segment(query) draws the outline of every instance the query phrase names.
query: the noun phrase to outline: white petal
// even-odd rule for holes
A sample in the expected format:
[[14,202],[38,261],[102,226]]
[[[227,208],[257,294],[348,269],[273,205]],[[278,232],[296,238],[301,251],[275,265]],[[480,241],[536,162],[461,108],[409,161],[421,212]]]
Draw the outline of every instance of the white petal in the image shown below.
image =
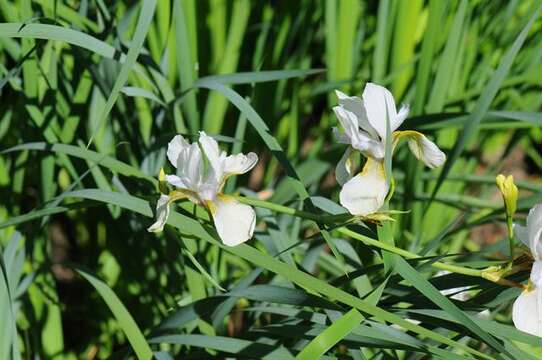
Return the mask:
[[348,96],[337,89],[336,91],[335,91],[339,101],[339,103],[344,109],[353,113],[357,119],[358,125],[360,127],[368,133],[374,138],[377,138],[378,135],[375,129],[371,125],[368,120],[366,110],[362,99],[358,97],[354,96]]
[[222,155],[218,145],[217,141],[213,138],[209,136],[204,132],[200,131],[199,141],[204,152],[211,165],[215,171],[221,169],[223,166],[223,160],[222,158],[226,155],[220,156]]
[[364,132],[359,129],[355,115],[351,112],[339,106],[332,108],[344,129],[344,134],[337,133],[335,129],[335,137],[342,143],[346,143],[352,145],[352,147],[370,157],[378,159],[382,159],[384,156],[384,147],[382,143],[371,138],[370,135]]
[[361,173],[355,176],[342,187],[340,194],[340,204],[347,209],[351,214],[365,216],[378,211],[382,206],[388,191],[389,187],[385,179],[383,164],[380,162],[369,158],[366,163]]
[[188,189],[188,184],[185,183],[179,176],[173,175],[166,175],[165,180],[171,185],[177,187],[175,188],[184,189]]
[[168,143],[167,156],[171,164],[176,168],[177,168],[178,161],[180,153],[187,147],[189,146],[189,144],[181,135],[177,135]]
[[386,136],[386,118],[388,118],[390,122],[390,128],[394,130],[392,126],[397,116],[395,101],[392,94],[384,87],[373,83],[367,83],[362,95],[367,115],[368,121],[377,132],[382,140],[385,140]]
[[402,124],[409,114],[410,108],[407,104],[403,104],[399,110],[396,117],[391,121],[390,126],[392,131],[395,131]]
[[161,232],[165,225],[169,216],[170,211],[169,204],[169,196],[165,195],[161,195],[157,201],[156,208],[156,222],[149,227],[146,231],[153,232]]
[[525,245],[528,247],[530,247],[529,239],[528,235],[528,231],[527,227],[516,224],[514,224],[513,227],[515,238],[519,240]]
[[530,280],[534,285],[537,288],[541,288],[542,290],[542,261],[537,260],[533,263],[530,276]]
[[426,138],[423,134],[416,132],[408,132],[416,135],[409,136],[408,143],[409,147],[412,152],[418,159],[422,161],[430,168],[435,168],[440,166],[444,163],[446,159],[446,155],[438,148],[436,144]]
[[515,327],[520,330],[536,336],[542,336],[542,296],[541,289],[539,288],[532,291],[523,291],[514,303],[512,316]]
[[351,158],[352,153],[352,149],[350,145],[344,153],[336,167],[335,174],[336,179],[339,185],[343,186],[347,181],[351,179],[354,170],[354,166],[353,162]]
[[217,232],[225,245],[234,246],[241,244],[252,238],[253,233],[256,221],[256,215],[254,210],[250,206],[237,202],[234,198],[220,194],[209,207],[212,215]]
[[343,144],[347,144],[350,145],[351,143],[351,142],[348,136],[346,136],[346,134],[340,132],[340,131],[337,127],[333,127],[332,130],[334,136],[336,141]]
[[537,260],[542,260],[542,246],[541,242],[542,224],[542,204],[538,204],[531,209],[527,218],[527,225],[529,242],[529,246],[531,250],[533,257]]
[[233,155],[227,156],[225,160],[224,172],[226,176],[237,174],[243,174],[251,170],[255,166],[258,161],[258,157],[255,153],[251,152],[246,155],[241,153]]
[[355,114],[347,110],[340,106],[334,106],[333,109],[336,115],[344,130],[344,135],[349,139],[350,143],[357,141],[357,136],[359,132],[359,128],[357,120]]
[[192,143],[189,147],[184,150],[181,154],[178,166],[179,174],[185,183],[188,183],[191,190],[196,191],[199,186],[202,180],[203,164],[203,160],[201,151],[197,143]]

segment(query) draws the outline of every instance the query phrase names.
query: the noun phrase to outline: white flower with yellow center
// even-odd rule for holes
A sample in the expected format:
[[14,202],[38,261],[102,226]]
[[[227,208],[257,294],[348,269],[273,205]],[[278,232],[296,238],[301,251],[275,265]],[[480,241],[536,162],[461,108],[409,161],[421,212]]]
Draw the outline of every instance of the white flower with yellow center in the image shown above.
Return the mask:
[[[350,145],[336,167],[336,179],[342,187],[340,194],[340,202],[352,215],[366,216],[376,212],[382,207],[389,189],[389,182],[385,178],[384,164],[387,118],[392,132],[393,149],[403,137],[408,140],[409,147],[415,156],[432,169],[443,164],[446,158],[444,153],[421,133],[414,131],[395,131],[406,118],[409,112],[408,106],[403,106],[397,111],[393,95],[384,87],[371,83],[367,83],[361,98],[348,96],[340,91],[336,91],[339,102],[333,109],[344,130],[340,132],[337,128],[333,129],[338,142]],[[357,150],[368,158],[361,172],[354,176],[353,150]]]
[[534,262],[531,271],[529,284],[526,288],[516,300],[513,306],[513,319],[514,325],[520,330],[538,336],[542,336],[542,246],[541,242],[542,228],[542,204],[538,204],[531,209],[527,218],[527,222],[526,227],[514,225],[515,236],[530,249]]
[[162,194],[157,202],[156,213],[156,222],[147,229],[151,232],[157,232],[162,231],[169,215],[171,203],[181,199],[187,199],[196,204],[205,206],[211,214],[218,234],[224,243],[229,246],[234,246],[242,243],[252,238],[256,220],[255,212],[250,206],[240,203],[234,198],[222,193],[225,182],[229,176],[246,173],[254,167],[258,160],[256,153],[228,155],[220,150],[216,141],[204,133],[200,132],[199,142],[189,143],[180,135],[176,136],[168,143],[167,156],[172,165],[177,169],[177,175],[161,175],[162,180],[177,188],[167,195]]

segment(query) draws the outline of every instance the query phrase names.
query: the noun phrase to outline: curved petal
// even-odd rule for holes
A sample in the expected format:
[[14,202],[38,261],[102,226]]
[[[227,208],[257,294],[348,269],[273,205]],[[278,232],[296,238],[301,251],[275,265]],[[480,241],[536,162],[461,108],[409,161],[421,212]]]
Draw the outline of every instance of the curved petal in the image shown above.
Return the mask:
[[182,189],[186,189],[189,187],[188,186],[179,176],[173,175],[166,175],[165,177],[165,181],[171,185],[177,188]]
[[258,161],[258,156],[253,151],[245,155],[241,153],[233,155],[227,156],[225,160],[224,171],[225,175],[228,176],[238,174],[243,174],[251,170],[255,166]]
[[200,131],[199,143],[200,143],[205,155],[209,161],[211,166],[216,172],[220,172],[223,167],[225,156],[225,152],[221,152],[218,145],[217,141],[213,138],[209,136],[204,132]]
[[538,204],[533,207],[529,212],[527,219],[527,225],[529,242],[529,246],[531,250],[533,257],[537,260],[542,260],[542,246],[541,242],[542,226],[542,204]]
[[407,139],[409,148],[416,158],[424,162],[428,167],[433,168],[441,166],[446,161],[446,155],[439,149],[437,145],[428,139],[422,134],[416,131],[406,130],[408,131],[397,131],[393,133],[394,148],[402,138]]
[[252,238],[253,233],[256,221],[256,214],[252,207],[240,203],[232,197],[220,193],[213,202],[209,202],[208,206],[213,217],[215,227],[224,244],[230,246],[235,246],[245,242]]
[[161,195],[157,201],[156,208],[156,220],[146,231],[153,232],[161,232],[165,225],[169,216],[170,210],[169,206],[170,202],[170,197],[166,195]]
[[418,159],[422,161],[430,168],[435,168],[440,166],[444,163],[446,159],[446,155],[441,151],[435,143],[429,140],[423,135],[419,133],[419,136],[411,137],[408,142],[409,147],[412,152]]
[[358,125],[360,127],[368,133],[371,137],[375,138],[379,137],[378,136],[377,132],[369,122],[364,104],[362,99],[358,97],[354,96],[349,96],[345,94],[338,90],[335,90],[340,105],[346,110],[352,112],[356,116]]
[[410,108],[407,104],[403,104],[399,110],[396,117],[391,121],[390,126],[391,130],[394,131],[402,124],[409,114]]
[[529,239],[528,235],[528,231],[527,227],[516,224],[514,224],[513,227],[515,238],[519,240],[525,245],[528,247],[530,247]]
[[352,156],[353,155],[352,148],[349,146],[346,150],[338,163],[336,167],[335,174],[336,179],[338,183],[342,186],[351,179],[354,170],[354,166]]
[[366,163],[361,173],[355,176],[344,185],[340,193],[340,204],[347,209],[351,214],[365,216],[378,211],[382,206],[389,189],[389,186],[385,179],[383,163],[369,158]]
[[188,185],[191,190],[196,192],[202,180],[203,166],[203,160],[201,151],[197,143],[193,143],[184,150],[179,158],[178,171],[181,178],[183,178],[184,183]]
[[179,156],[182,151],[190,145],[181,135],[176,135],[168,144],[167,152],[167,156],[171,164],[177,169],[178,164]]
[[362,95],[367,115],[368,121],[376,131],[382,140],[385,140],[386,136],[386,118],[389,118],[390,124],[390,129],[394,130],[392,127],[397,116],[395,101],[392,94],[385,87],[372,83],[367,83],[365,87]]
[[539,288],[542,289],[542,261],[537,260],[533,263],[530,275],[530,281],[534,284],[535,288]]
[[365,154],[366,156],[381,160],[384,156],[384,147],[382,143],[371,138],[370,135],[359,129],[356,117],[353,113],[339,106],[332,108],[344,129],[343,135],[336,130],[334,130],[335,136],[339,142],[349,144],[354,148]]
[[542,296],[541,289],[538,288],[532,291],[523,291],[514,303],[512,316],[515,327],[520,330],[536,336],[542,336]]

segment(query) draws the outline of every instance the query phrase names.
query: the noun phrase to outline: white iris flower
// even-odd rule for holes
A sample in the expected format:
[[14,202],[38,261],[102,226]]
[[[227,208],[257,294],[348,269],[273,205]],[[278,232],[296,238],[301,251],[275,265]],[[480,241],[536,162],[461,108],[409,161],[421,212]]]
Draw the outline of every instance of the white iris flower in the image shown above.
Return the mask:
[[[337,128],[333,129],[338,142],[350,145],[336,167],[336,177],[339,184],[343,186],[340,195],[340,203],[353,215],[367,216],[378,211],[382,206],[389,189],[389,182],[385,180],[384,164],[386,133],[386,119],[388,118],[392,133],[393,149],[401,138],[407,138],[409,147],[415,156],[429,167],[434,168],[443,164],[446,158],[444,153],[421,133],[414,131],[395,131],[406,118],[409,112],[408,106],[403,106],[397,111],[393,96],[385,87],[367,82],[361,98],[348,96],[340,91],[336,91],[339,102],[333,109],[344,130],[340,132]],[[361,172],[354,176],[353,150],[357,150],[368,158]]]
[[515,326],[520,330],[538,336],[542,336],[542,246],[541,242],[542,226],[542,204],[538,204],[531,209],[527,218],[527,222],[526,227],[514,225],[515,236],[523,243],[528,246],[532,254],[534,261],[531,271],[529,284],[527,287],[515,301],[513,307],[513,321]]
[[168,143],[167,156],[172,165],[177,169],[177,175],[165,175],[163,179],[177,189],[166,195],[162,194],[157,202],[156,213],[156,222],[147,229],[151,232],[157,232],[162,231],[170,212],[170,204],[176,200],[187,199],[196,204],[205,206],[212,216],[218,234],[224,243],[229,246],[234,246],[242,243],[252,238],[256,220],[255,212],[250,206],[240,203],[234,198],[222,193],[225,182],[229,176],[246,173],[254,167],[258,160],[257,154],[251,152],[246,155],[240,154],[227,156],[225,152],[220,150],[216,141],[204,133],[200,132],[199,142],[189,143],[180,135],[176,136]]

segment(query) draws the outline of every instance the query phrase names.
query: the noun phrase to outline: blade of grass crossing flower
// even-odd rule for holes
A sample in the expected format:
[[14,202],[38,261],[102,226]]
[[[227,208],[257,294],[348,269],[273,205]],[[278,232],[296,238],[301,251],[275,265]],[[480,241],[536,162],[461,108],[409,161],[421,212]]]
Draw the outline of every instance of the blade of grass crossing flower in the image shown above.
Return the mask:
[[91,135],[86,148],[90,147],[95,135],[99,131],[103,124],[107,119],[122,89],[126,83],[133,67],[143,46],[144,41],[152,21],[154,13],[156,8],[157,0],[143,0],[137,24],[135,28],[135,32],[130,44],[126,59],[121,68],[104,108],[101,113],[99,120]]
[[148,360],[152,358],[152,352],[141,331],[131,315],[113,291],[102,281],[88,272],[76,268],[75,270],[90,283],[95,288],[112,312],[126,336],[132,347],[138,359]]
[[403,278],[409,282],[424,295],[442,309],[455,318],[464,326],[474,333],[478,337],[490,346],[500,353],[505,354],[513,358],[511,354],[494,338],[482,329],[456,306],[453,302],[439,292],[440,291],[425,279],[409,264],[401,256],[393,255],[395,262],[395,269]]
[[[339,302],[371,315],[378,319],[396,324],[410,331],[447,345],[460,349],[484,359],[492,359],[489,355],[484,354],[464,344],[452,340],[445,336],[405,320],[401,317],[371,304],[305,272],[296,269],[246,244],[230,247],[224,245],[206,232],[200,223],[196,220],[177,213],[171,213],[167,223],[186,232],[222,248],[224,250],[245,260],[283,277],[312,292],[326,296],[328,299]],[[84,189],[63,194],[63,198],[81,198],[115,204],[148,217],[153,217],[153,212],[148,202],[124,193],[110,193],[95,189]]]
[[440,188],[455,162],[458,158],[465,147],[476,134],[481,119],[485,116],[503,81],[507,75],[512,65],[515,58],[526,39],[530,29],[538,17],[542,6],[541,4],[535,11],[528,22],[517,37],[513,44],[503,57],[500,63],[480,97],[476,103],[472,112],[465,121],[465,125],[461,133],[450,154],[448,154],[446,161],[432,192],[431,198],[426,207],[427,208],[434,199]]
[[309,343],[303,349],[296,357],[297,360],[305,360],[318,359],[350,333],[364,320],[364,316],[355,309],[352,309],[342,316]]
[[[392,158],[393,152],[392,135],[389,114],[386,117],[386,128],[385,151],[384,166],[385,180],[390,186],[390,192],[394,192],[394,182],[392,166]],[[393,236],[392,225],[390,221],[386,221],[377,229],[379,241],[394,245],[394,240]],[[390,271],[394,265],[392,254],[383,251],[382,256],[384,264],[384,268],[386,272]],[[386,211],[389,207],[389,193],[382,209]]]

